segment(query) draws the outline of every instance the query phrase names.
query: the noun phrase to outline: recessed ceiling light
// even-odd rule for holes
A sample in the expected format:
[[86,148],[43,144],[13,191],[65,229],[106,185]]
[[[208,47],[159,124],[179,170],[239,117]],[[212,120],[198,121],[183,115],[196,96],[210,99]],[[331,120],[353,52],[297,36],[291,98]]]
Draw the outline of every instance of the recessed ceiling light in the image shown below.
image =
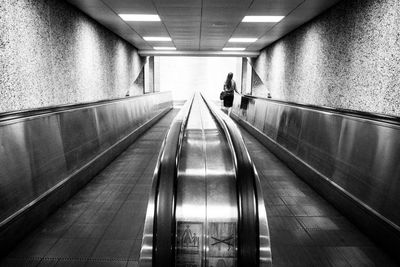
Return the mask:
[[227,47],[222,49],[224,50],[222,51],[243,51],[247,48],[241,48],[231,47]]
[[149,41],[171,41],[171,38],[169,37],[152,37],[146,36],[148,37],[143,37],[144,40]]
[[229,39],[229,42],[234,42],[247,43],[251,43],[257,41],[257,38],[233,38]]
[[277,22],[281,21],[284,17],[285,16],[245,16],[242,21],[243,22]]
[[120,17],[125,21],[161,21],[160,17],[158,15],[144,14],[119,14]]
[[174,47],[154,47],[155,50],[176,50],[176,48]]

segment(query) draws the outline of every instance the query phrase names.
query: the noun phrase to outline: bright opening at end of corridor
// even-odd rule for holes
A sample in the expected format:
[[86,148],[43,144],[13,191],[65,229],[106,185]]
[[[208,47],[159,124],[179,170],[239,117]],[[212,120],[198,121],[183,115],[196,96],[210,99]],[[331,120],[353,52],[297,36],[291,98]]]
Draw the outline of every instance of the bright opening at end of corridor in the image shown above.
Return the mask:
[[194,92],[198,91],[202,92],[204,96],[212,100],[219,100],[219,94],[223,89],[223,85],[229,72],[234,74],[233,78],[236,82],[238,91],[241,91],[242,71],[242,58],[238,57],[172,57],[167,56],[163,57],[155,57],[155,83],[156,91],[172,91],[174,101],[178,103],[188,99],[192,96]]

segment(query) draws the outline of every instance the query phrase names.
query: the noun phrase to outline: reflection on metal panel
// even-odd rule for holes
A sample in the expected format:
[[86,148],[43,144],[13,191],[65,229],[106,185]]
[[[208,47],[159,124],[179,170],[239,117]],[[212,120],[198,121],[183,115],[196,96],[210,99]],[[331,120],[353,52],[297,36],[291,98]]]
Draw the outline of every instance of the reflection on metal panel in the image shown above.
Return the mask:
[[[398,123],[372,119],[366,117],[320,109],[275,102],[260,98],[250,98],[247,113],[240,109],[240,97],[236,96],[233,107],[233,114],[261,131],[268,137],[326,177],[336,186],[345,192],[356,201],[387,222],[399,232],[400,228],[400,163],[400,127]],[[265,106],[266,114],[259,112],[254,112],[258,106]],[[263,127],[258,123],[264,120]]]
[[[191,108],[192,100],[186,102],[176,117],[175,117],[165,138],[162,145],[153,177],[152,187],[149,199],[143,233],[142,246],[140,254],[139,265],[143,267],[157,266],[157,260],[159,260],[159,266],[168,265],[168,266],[173,264],[174,259],[170,259],[174,256],[175,227],[171,227],[171,223],[175,224],[175,188],[176,165],[178,152],[183,140],[183,130],[186,126],[188,114]],[[160,203],[160,198],[165,198],[169,203]],[[163,215],[167,215],[166,218],[157,219]],[[165,244],[159,244],[162,237]],[[169,198],[165,197],[167,192]],[[163,208],[160,208],[160,204],[162,204]],[[173,230],[173,236],[170,235]],[[160,226],[161,230],[156,226]],[[172,223],[170,220],[174,220]]]
[[13,117],[1,119],[0,127],[0,226],[3,226],[34,202],[43,197],[77,170],[81,168],[91,160],[136,129],[141,125],[166,109],[172,107],[171,93],[161,93],[110,101],[102,101],[98,103],[73,106],[62,108],[58,111],[42,113],[35,111],[32,116],[27,115],[19,116],[13,112]]
[[[217,118],[221,118],[224,122],[220,124],[226,126],[225,130],[229,133],[230,141],[232,145],[232,150],[235,151],[235,164],[237,169],[236,176],[237,189],[239,200],[239,222],[241,225],[238,234],[238,265],[243,266],[272,266],[272,256],[270,242],[270,237],[266,212],[259,178],[256,170],[241,136],[239,129],[228,116],[208,102],[207,104]],[[239,105],[238,100],[234,103],[240,108],[242,102],[242,98]],[[243,117],[247,110],[241,110]]]
[[[195,97],[185,132],[178,168],[176,217],[177,221],[177,233],[176,266],[218,266],[217,262],[223,266],[236,266],[236,237],[237,207],[235,177],[235,171],[227,141],[209,112],[205,104],[200,97]],[[196,238],[201,241],[200,254],[194,254],[197,250],[190,241],[190,236],[197,232]],[[179,239],[183,236],[186,241],[186,247],[182,248],[185,242]],[[182,230],[182,225],[186,225],[186,229]],[[228,243],[229,251],[225,248]]]
[[[186,103],[173,122],[163,144],[155,171],[147,212],[143,235],[143,239],[139,266],[194,266],[198,267],[239,266],[272,266],[272,261],[268,223],[258,175],[248,153],[238,128],[226,115],[214,107],[199,94],[191,101]],[[163,196],[169,191],[172,196],[166,200]],[[164,166],[170,166],[167,172]]]

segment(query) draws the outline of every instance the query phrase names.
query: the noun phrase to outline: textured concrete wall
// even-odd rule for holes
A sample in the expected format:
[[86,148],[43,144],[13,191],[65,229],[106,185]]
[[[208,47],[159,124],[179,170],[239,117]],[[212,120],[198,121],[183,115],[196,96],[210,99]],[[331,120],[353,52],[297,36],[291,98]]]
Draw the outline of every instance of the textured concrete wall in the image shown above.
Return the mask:
[[344,0],[317,18],[296,30],[277,42],[263,50],[261,55],[253,64],[256,71],[265,85],[267,90],[270,90],[273,98],[289,101],[387,114],[400,116],[400,2],[396,0]]
[[257,96],[264,97],[268,97],[268,92],[269,92],[260,77],[254,69],[252,69],[252,78],[251,82],[252,94]]
[[135,81],[142,67],[142,62],[135,48],[92,20],[82,13],[63,1],[57,0],[0,0],[0,112],[62,104],[83,102],[123,97],[130,88],[131,94],[141,94],[143,90],[143,83]]

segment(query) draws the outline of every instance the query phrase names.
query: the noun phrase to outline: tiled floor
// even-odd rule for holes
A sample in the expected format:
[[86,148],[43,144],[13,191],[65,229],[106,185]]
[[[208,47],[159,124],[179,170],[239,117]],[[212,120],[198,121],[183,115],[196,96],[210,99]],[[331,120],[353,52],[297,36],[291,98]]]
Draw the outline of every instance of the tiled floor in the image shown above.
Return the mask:
[[132,267],[137,265],[140,250],[143,226],[152,177],[160,147],[163,139],[177,111],[175,108],[158,122],[88,184],[23,241],[4,259],[0,262],[0,266],[11,266],[15,267],[24,266],[64,266],[68,267],[81,266],[111,266]]
[[259,173],[266,205],[271,237],[271,244],[274,267],[285,266],[397,266],[390,258],[333,207],[314,191],[253,137],[241,128],[246,145]]

